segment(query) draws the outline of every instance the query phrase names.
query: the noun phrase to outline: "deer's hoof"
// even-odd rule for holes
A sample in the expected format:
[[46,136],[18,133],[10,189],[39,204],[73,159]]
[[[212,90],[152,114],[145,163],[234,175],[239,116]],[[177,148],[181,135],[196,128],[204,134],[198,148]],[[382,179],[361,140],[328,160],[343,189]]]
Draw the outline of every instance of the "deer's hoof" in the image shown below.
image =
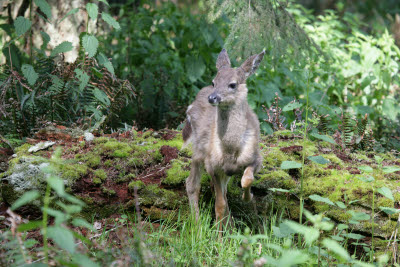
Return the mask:
[[252,176],[243,176],[241,180],[241,184],[242,188],[247,188],[251,186],[254,180],[254,177]]
[[251,193],[248,194],[244,193],[243,192],[242,198],[244,202],[250,202],[253,198],[253,194]]

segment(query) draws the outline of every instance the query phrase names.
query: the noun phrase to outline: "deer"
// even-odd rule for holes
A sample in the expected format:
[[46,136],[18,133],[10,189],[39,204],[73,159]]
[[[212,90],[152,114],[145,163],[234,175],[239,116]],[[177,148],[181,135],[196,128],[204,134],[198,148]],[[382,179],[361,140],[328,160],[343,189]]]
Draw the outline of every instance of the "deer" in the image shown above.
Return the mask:
[[219,232],[222,233],[222,225],[227,225],[230,218],[227,197],[227,187],[230,177],[235,174],[243,174],[241,178],[241,186],[244,190],[242,198],[246,203],[252,200],[251,186],[254,180],[254,176],[260,169],[262,161],[259,145],[260,139],[260,127],[258,118],[249,105],[247,99],[248,90],[246,84],[247,78],[254,74],[265,54],[265,50],[248,58],[237,68],[232,68],[227,51],[223,48],[216,61],[217,73],[210,86],[202,88],[198,93],[193,103],[189,105],[186,112],[187,116],[182,135],[185,145],[192,143],[192,158],[190,174],[186,181],[186,189],[191,209],[195,214],[196,222],[199,218],[199,201],[201,185],[200,181],[203,168],[211,177],[214,188],[216,220],[219,224]]

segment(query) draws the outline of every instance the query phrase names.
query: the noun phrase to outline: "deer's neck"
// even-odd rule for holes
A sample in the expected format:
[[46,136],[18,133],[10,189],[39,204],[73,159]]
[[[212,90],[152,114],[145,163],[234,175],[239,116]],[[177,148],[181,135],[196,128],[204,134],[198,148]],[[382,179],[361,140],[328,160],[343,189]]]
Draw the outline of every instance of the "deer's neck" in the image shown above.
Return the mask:
[[229,108],[225,109],[221,108],[217,108],[217,128],[218,136],[225,150],[236,150],[240,145],[242,136],[245,132],[247,123],[246,122],[247,102],[244,101],[236,104]]

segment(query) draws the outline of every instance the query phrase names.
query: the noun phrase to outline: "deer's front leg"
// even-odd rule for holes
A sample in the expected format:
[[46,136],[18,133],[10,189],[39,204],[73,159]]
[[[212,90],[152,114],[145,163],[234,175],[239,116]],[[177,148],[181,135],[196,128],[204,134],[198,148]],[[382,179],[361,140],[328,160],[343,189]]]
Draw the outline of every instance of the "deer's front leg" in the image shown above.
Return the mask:
[[200,182],[201,176],[201,163],[198,161],[192,161],[191,170],[190,174],[186,181],[186,189],[188,196],[191,209],[194,209],[195,213],[196,221],[198,221],[199,217],[199,197],[201,186]]
[[244,190],[243,199],[243,200],[247,202],[251,201],[253,196],[251,193],[251,186],[254,180],[254,167],[252,166],[248,166],[245,170],[243,175],[241,179],[241,185]]

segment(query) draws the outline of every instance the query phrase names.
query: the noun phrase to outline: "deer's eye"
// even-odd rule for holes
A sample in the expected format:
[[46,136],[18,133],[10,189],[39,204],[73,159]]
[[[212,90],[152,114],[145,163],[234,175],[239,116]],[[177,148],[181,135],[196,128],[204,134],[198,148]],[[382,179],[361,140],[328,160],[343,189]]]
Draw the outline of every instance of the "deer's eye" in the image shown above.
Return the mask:
[[231,89],[234,89],[232,90],[236,89],[237,85],[236,83],[230,83],[228,87]]
[[212,86],[215,87],[215,85],[213,81],[212,82]]

